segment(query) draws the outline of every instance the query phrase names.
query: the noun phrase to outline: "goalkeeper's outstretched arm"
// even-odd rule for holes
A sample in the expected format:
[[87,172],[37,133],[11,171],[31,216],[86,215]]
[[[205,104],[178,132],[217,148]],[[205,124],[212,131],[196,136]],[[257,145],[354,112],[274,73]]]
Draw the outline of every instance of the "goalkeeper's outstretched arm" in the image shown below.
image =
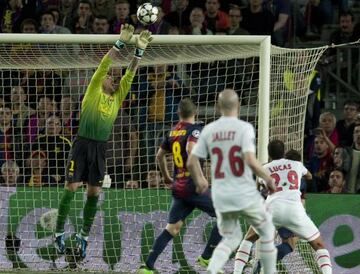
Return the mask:
[[[128,70],[135,73],[137,69],[139,63],[143,55],[148,44],[152,41],[153,37],[151,36],[151,32],[147,30],[143,30],[135,39],[136,45],[134,55],[128,67]],[[124,24],[121,28],[120,38],[116,42],[112,49],[107,54],[113,59],[117,58],[117,53],[130,41],[133,35],[134,27],[128,24]]]
[[[147,46],[152,40],[151,32],[147,30],[143,30],[135,39],[136,45],[134,55],[129,64],[126,73],[122,78],[120,82],[119,88],[115,91],[117,99],[116,98],[117,102],[120,106],[127,95],[130,89],[132,82],[140,61],[144,53]],[[120,39],[116,41],[115,45],[110,50],[108,54],[113,61],[118,55],[118,53],[124,46],[124,45],[130,41],[133,34],[134,28],[132,25],[124,24],[126,25],[122,25],[120,36]]]
[[118,89],[114,91],[112,80],[108,75],[108,72],[112,62],[117,58],[121,49],[131,40],[134,30],[134,26],[125,23],[121,28],[120,36],[114,45],[102,59],[90,82],[86,92],[86,96],[91,97],[94,95],[98,94],[102,86],[105,93],[116,96],[116,104],[120,107],[122,103],[129,91],[138,66],[147,46],[152,40],[151,32],[147,30],[142,31],[139,36],[135,37],[136,45],[134,55],[128,67],[126,74],[122,78]]
[[92,77],[87,93],[89,94],[98,92],[99,88],[103,81],[106,77],[112,62],[116,59],[120,50],[125,47],[125,44],[129,42],[133,36],[134,28],[132,25],[126,24],[121,26],[121,30],[119,39],[115,43],[114,45],[102,59],[97,69]]
[[154,38],[150,35],[153,34],[149,31],[147,30],[143,30],[135,39],[136,43],[136,46],[134,56],[131,61],[128,67],[128,70],[132,72],[136,72],[139,62],[141,59],[144,53],[147,46],[153,39]]

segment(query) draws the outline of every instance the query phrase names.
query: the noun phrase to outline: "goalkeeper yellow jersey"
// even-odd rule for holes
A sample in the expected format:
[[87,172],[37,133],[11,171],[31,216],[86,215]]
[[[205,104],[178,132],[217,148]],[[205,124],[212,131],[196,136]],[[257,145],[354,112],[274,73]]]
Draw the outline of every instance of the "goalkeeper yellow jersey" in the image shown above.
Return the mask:
[[129,92],[135,73],[127,70],[120,82],[119,88],[115,91],[113,95],[108,95],[103,92],[102,83],[106,76],[112,62],[111,58],[105,55],[96,71],[93,75],[82,102],[79,127],[78,136],[89,139],[104,142],[108,140],[112,130],[113,125],[123,101]]

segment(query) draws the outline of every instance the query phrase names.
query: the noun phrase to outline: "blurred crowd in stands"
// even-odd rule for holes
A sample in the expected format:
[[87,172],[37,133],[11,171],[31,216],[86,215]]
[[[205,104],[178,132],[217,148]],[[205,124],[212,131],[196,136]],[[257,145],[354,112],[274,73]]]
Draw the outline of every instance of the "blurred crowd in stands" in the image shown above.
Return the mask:
[[[341,43],[359,39],[360,25],[356,23],[356,18],[359,13],[360,3],[356,0],[215,0],[141,0],[135,1],[117,0],[0,0],[0,32],[7,33],[53,33],[64,34],[68,33],[81,34],[118,34],[122,23],[128,23],[136,26],[136,33],[144,28],[138,21],[136,17],[136,10],[139,5],[145,2],[149,2],[158,7],[160,12],[156,23],[148,27],[154,34],[191,34],[214,35],[272,35],[272,44],[280,46],[291,46],[295,37],[302,40],[321,39],[330,39],[324,41],[325,44],[329,42]],[[329,27],[331,30],[334,26],[339,28],[333,33],[329,33]]]
[[317,127],[312,129],[310,134],[305,138],[304,155],[304,160],[308,169],[313,175],[313,181],[309,183],[307,188],[309,192],[350,193],[360,193],[360,101],[345,101],[343,108],[343,117],[338,120],[332,112],[324,112],[320,114]]
[[[14,70],[10,72],[1,72],[3,92],[0,101],[0,165],[1,169],[0,186],[56,186],[64,184],[66,163],[72,140],[76,135],[79,118],[81,98],[93,71]],[[302,41],[324,38],[324,44],[351,42],[360,39],[360,26],[355,11],[359,11],[360,1],[343,0],[339,1],[325,0],[201,0],[148,0],[160,8],[159,20],[148,28],[155,34],[245,35],[271,35],[273,44],[284,47],[291,47],[295,37]],[[172,66],[156,66],[139,74],[134,85],[135,99],[130,96],[119,113],[109,145],[107,161],[107,172],[113,177],[114,187],[125,188],[155,188],[164,187],[161,176],[156,167],[155,154],[164,134],[176,119],[176,106],[182,96],[188,96],[190,92],[176,75]],[[336,193],[360,193],[360,102],[355,100],[344,102],[343,117],[336,117],[332,112],[324,112],[320,105],[315,106],[321,79],[319,75],[314,75],[309,94],[311,105],[307,114],[305,130],[304,161],[314,176],[313,182],[309,182],[307,188],[309,192]],[[145,1],[109,0],[36,0],[32,1],[10,0],[0,0],[0,31],[4,33],[39,33],[118,34],[122,23],[134,24],[137,33],[144,28],[136,19],[136,7]],[[201,72],[211,71],[211,66],[219,68],[218,64],[212,64],[203,70],[192,67],[187,69],[193,73],[190,78],[209,81],[209,76],[202,76]],[[217,94],[215,90],[197,98],[197,103],[213,101]],[[63,86],[82,86],[76,95],[64,92]],[[115,80],[120,80],[123,71],[114,69],[112,73]],[[224,70],[223,74],[242,76],[240,72]],[[220,90],[224,87],[207,83],[198,83],[215,87]],[[209,178],[209,167],[207,161],[204,167]],[[358,55],[354,54],[353,59],[358,66]],[[329,34],[329,25],[336,26]],[[329,51],[328,57],[337,53]],[[169,171],[172,162],[169,158]]]

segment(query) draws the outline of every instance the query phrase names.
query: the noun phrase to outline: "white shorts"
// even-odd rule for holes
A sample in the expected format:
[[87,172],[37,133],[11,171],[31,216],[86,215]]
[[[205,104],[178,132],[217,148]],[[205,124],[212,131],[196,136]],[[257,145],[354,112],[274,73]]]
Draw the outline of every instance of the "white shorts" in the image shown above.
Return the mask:
[[317,227],[306,213],[301,201],[291,201],[280,199],[275,199],[269,202],[266,202],[268,208],[273,217],[273,223],[277,228],[284,227],[288,229],[300,237],[308,241],[312,241],[319,237],[320,233]]
[[253,203],[248,207],[242,210],[233,212],[220,212],[216,211],[217,219],[217,223],[220,235],[224,237],[229,236],[232,234],[237,233],[240,227],[239,217],[243,217],[246,221],[249,224],[255,228],[260,227],[267,223],[271,223],[271,215],[267,210],[265,206],[264,200],[260,199]]

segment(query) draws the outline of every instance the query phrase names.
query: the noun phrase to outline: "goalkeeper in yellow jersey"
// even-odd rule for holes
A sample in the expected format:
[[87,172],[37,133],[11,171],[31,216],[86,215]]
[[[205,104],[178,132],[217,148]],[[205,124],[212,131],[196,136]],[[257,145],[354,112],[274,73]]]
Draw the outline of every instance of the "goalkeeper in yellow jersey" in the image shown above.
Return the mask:
[[144,30],[136,38],[136,44],[135,53],[129,65],[125,74],[122,78],[118,89],[115,89],[112,78],[108,73],[110,66],[119,53],[118,52],[131,40],[134,30],[133,26],[126,24],[122,26],[120,36],[116,43],[103,58],[99,66],[92,77],[84,98],[82,102],[80,120],[78,133],[71,150],[67,167],[66,182],[63,194],[59,204],[55,235],[55,247],[59,253],[65,253],[65,245],[64,224],[70,210],[71,204],[77,189],[82,183],[87,184],[87,199],[84,208],[82,230],[75,236],[80,257],[85,259],[88,237],[97,209],[98,200],[104,178],[105,168],[105,158],[107,141],[111,133],[114,122],[118,114],[118,111],[129,91],[139,63],[148,43],[152,41],[151,32]]

